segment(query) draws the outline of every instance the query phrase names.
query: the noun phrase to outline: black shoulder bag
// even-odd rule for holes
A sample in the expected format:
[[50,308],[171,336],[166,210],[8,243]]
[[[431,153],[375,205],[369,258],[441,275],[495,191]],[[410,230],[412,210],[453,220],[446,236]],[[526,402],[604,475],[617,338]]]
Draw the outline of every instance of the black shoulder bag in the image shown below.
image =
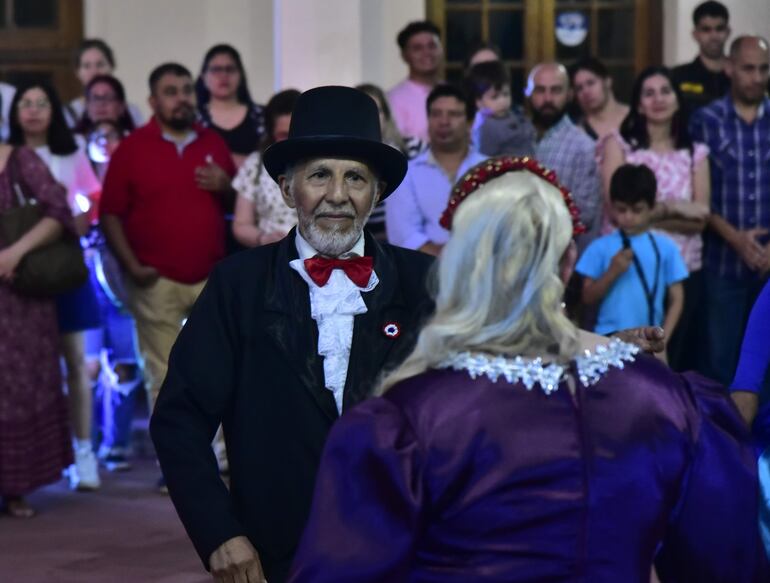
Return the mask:
[[[89,276],[78,237],[71,233],[65,232],[55,240],[29,252],[20,261],[11,285],[20,294],[37,297],[50,297],[72,290],[84,284]],[[10,245],[19,240],[41,220],[42,216],[36,200],[29,193],[29,189],[20,171],[15,149],[10,153],[7,163],[6,173],[12,190],[12,197],[17,201],[17,206],[12,206],[0,215],[0,234],[5,244]]]

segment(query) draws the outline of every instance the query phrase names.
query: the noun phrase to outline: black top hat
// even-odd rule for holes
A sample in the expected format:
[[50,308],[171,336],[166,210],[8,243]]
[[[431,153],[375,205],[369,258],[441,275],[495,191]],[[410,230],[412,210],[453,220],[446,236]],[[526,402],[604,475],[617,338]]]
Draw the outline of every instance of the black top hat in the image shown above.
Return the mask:
[[288,139],[273,144],[264,152],[263,159],[264,167],[274,180],[284,173],[288,164],[312,157],[333,157],[342,156],[364,161],[372,167],[386,184],[385,192],[381,196],[382,200],[396,189],[407,172],[407,159],[399,150],[382,142],[378,109],[372,98],[357,89],[340,86],[325,86],[309,90],[301,94],[292,113]]

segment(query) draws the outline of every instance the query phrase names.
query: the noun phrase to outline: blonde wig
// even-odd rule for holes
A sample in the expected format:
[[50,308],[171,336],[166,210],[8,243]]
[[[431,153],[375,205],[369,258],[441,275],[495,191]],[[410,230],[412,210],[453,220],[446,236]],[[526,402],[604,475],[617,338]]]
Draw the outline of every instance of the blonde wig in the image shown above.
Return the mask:
[[481,186],[458,207],[452,221],[452,237],[442,252],[437,269],[436,312],[420,333],[415,349],[405,362],[384,379],[378,390],[379,395],[399,382],[436,366],[454,353],[466,351],[512,356],[547,356],[555,361],[567,361],[579,352],[578,330],[563,313],[561,306],[564,287],[559,275],[561,260],[572,238],[573,222],[562,194],[557,187],[529,171],[514,171],[494,178]]

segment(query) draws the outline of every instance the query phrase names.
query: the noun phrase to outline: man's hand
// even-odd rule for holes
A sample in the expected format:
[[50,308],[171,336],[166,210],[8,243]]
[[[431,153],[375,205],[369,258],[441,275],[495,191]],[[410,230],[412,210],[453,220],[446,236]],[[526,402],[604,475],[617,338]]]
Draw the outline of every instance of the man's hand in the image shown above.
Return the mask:
[[627,343],[636,345],[643,351],[650,353],[660,353],[665,350],[666,342],[666,334],[662,327],[640,327],[620,331],[613,335],[615,337]]
[[443,245],[430,242],[427,242],[417,250],[424,253],[435,256],[439,256],[443,248]]
[[734,249],[750,269],[754,271],[762,271],[770,259],[768,256],[768,251],[756,240],[762,236],[768,234],[768,230],[758,228],[742,231],[738,231],[732,243]]
[[623,249],[615,254],[612,259],[609,267],[616,275],[620,275],[626,272],[632,263],[634,255],[632,249]]
[[766,259],[764,265],[760,268],[759,272],[762,277],[766,277],[770,272],[770,241],[765,247],[765,255]]
[[144,265],[138,265],[130,269],[129,274],[135,284],[139,287],[149,287],[157,281],[159,277],[158,271],[152,267]]
[[15,271],[22,258],[22,256],[14,245],[0,250],[0,280],[8,282],[12,281],[15,275]]
[[203,190],[211,192],[225,192],[230,188],[231,180],[227,173],[209,157],[206,158],[206,164],[195,168],[195,175],[196,185]]
[[750,428],[757,414],[758,406],[758,396],[756,393],[748,391],[731,391],[730,395],[739,412]]
[[220,583],[266,583],[264,573],[256,550],[246,536],[239,536],[228,540],[215,550],[209,558],[209,566],[215,582]]

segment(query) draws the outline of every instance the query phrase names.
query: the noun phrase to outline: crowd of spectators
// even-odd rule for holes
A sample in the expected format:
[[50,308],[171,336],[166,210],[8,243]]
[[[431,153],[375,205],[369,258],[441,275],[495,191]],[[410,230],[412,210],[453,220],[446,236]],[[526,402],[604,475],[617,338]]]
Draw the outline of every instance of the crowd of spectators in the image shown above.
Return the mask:
[[[227,44],[214,45],[205,54],[197,77],[179,63],[161,63],[149,74],[149,121],[127,98],[111,48],[101,39],[88,39],[77,51],[75,71],[84,95],[63,104],[55,88],[41,82],[0,89],[8,111],[0,160],[7,178],[0,181],[0,211],[15,205],[20,190],[37,201],[44,219],[21,244],[0,247],[0,492],[7,512],[20,517],[35,514],[23,496],[67,473],[72,489],[91,490],[100,487],[99,470],[124,471],[131,468],[131,418],[142,385],[151,409],[164,377],[171,347],[216,262],[239,249],[269,244],[284,238],[298,221],[261,161],[265,148],[288,137],[292,110],[301,92],[288,87],[261,105],[253,100],[239,51]],[[462,87],[442,82],[444,55],[440,30],[428,21],[409,23],[396,39],[409,76],[387,92],[370,82],[356,87],[377,102],[384,141],[410,157],[408,173],[400,188],[373,212],[368,226],[377,238],[438,256],[450,235],[438,222],[455,183],[472,167],[493,155],[529,156],[554,172],[576,201],[586,231],[576,239],[580,255],[566,301],[569,316],[601,334],[636,326],[664,326],[669,339],[665,358],[674,370],[696,369],[728,386],[735,374],[746,320],[770,272],[770,103],[768,96],[768,41],[749,35],[730,38],[729,13],[719,2],[708,1],[696,8],[692,23],[700,52],[693,62],[676,68],[649,67],[637,75],[628,105],[617,99],[608,67],[593,57],[569,65],[543,61],[529,71],[524,95],[512,95],[510,71],[493,46],[482,46],[469,55]],[[91,276],[80,288],[52,298],[27,298],[12,290],[13,273],[26,252],[57,237],[64,230],[80,235]],[[222,473],[228,471],[225,446],[219,436],[214,443]]]

